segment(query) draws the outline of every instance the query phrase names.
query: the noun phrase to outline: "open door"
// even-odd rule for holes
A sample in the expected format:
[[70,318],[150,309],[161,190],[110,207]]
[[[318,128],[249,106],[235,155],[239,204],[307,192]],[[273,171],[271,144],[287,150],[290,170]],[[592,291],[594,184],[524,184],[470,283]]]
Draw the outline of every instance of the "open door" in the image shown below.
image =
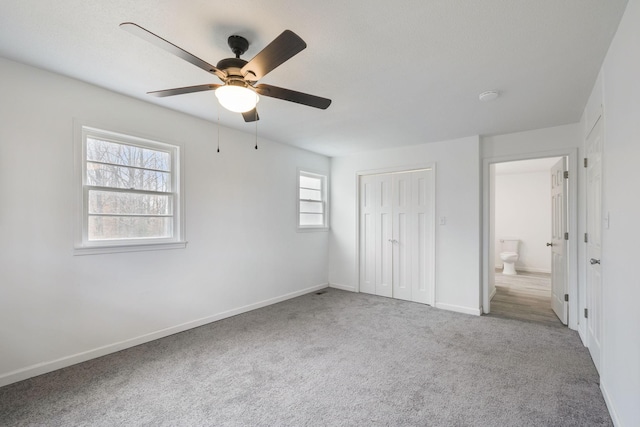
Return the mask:
[[551,244],[552,254],[551,267],[552,271],[551,278],[551,304],[553,310],[563,324],[567,326],[568,320],[567,268],[566,248],[568,235],[567,234],[567,184],[568,176],[566,172],[566,160],[563,156],[551,169],[551,196],[552,218],[552,229]]

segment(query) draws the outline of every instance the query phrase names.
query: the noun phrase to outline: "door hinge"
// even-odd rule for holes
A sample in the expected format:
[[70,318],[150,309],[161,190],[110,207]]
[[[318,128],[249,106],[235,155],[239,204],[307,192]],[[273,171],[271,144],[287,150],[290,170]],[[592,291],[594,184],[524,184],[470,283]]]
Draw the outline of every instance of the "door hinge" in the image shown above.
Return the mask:
[[583,164],[586,169],[588,166],[588,160],[585,156]]
[[564,240],[569,240],[569,234],[570,233],[566,232],[564,234]]
[[588,243],[588,233],[584,233],[584,242],[587,243]]
[[563,175],[565,179],[568,179],[569,177],[569,171],[564,171]]
[[585,308],[584,311],[584,317],[587,318],[588,318],[588,308]]
[[564,301],[567,302],[569,301],[569,294],[564,294]]

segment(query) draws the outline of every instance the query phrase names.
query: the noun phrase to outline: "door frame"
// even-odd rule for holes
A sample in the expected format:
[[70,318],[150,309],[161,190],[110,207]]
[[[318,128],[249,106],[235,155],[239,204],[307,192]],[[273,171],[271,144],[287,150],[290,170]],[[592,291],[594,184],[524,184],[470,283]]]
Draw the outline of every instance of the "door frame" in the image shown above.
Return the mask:
[[356,195],[355,200],[356,205],[355,214],[356,227],[355,240],[356,255],[355,258],[355,275],[356,279],[355,288],[355,292],[360,292],[360,195],[360,180],[361,176],[408,172],[428,169],[432,170],[433,178],[431,181],[431,203],[433,216],[431,225],[433,233],[432,248],[431,248],[433,256],[430,261],[431,265],[431,280],[433,285],[431,292],[432,307],[436,306],[436,290],[437,286],[436,279],[436,260],[437,230],[436,226],[437,208],[436,203],[437,173],[436,162],[425,163],[414,165],[356,171],[355,180]]
[[490,313],[489,272],[494,266],[490,265],[491,256],[490,251],[490,168],[492,164],[497,163],[553,157],[567,157],[567,164],[569,172],[567,218],[567,229],[570,238],[567,244],[568,273],[567,278],[567,291],[569,295],[569,317],[568,328],[578,330],[578,296],[580,292],[578,288],[578,205],[577,200],[579,173],[578,162],[578,148],[564,148],[561,149],[482,158],[482,164],[482,279],[480,285],[480,298],[482,313],[486,314]]

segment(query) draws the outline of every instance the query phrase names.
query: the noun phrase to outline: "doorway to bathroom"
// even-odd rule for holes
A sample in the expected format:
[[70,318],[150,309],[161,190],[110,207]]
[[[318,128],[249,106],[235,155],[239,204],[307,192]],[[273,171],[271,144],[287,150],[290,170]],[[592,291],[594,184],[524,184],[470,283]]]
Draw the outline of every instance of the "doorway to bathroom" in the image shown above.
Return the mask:
[[545,323],[560,326],[568,324],[567,257],[567,210],[568,204],[567,157],[548,157],[542,158],[495,163],[490,165],[490,202],[489,295],[491,315]]

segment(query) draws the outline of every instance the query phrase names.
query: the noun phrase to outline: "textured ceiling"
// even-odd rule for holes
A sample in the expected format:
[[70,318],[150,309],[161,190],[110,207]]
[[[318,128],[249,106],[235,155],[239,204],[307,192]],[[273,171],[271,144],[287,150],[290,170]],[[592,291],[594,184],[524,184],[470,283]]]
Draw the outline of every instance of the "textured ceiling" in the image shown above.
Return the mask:
[[[146,95],[146,91],[219,82],[214,76],[118,28],[120,22],[133,21],[210,63],[232,56],[225,42],[230,34],[244,35],[252,45],[243,57],[248,60],[285,29],[293,30],[309,44],[307,48],[260,81],[333,99],[332,105],[325,111],[263,97],[259,104],[260,118],[258,129],[260,136],[332,156],[367,150],[437,141],[473,135],[499,134],[578,122],[627,0],[407,0],[401,1],[341,0],[258,1],[164,0],[149,1],[118,0],[100,1],[72,0],[0,0],[0,56],[64,74],[128,95],[213,121],[218,114],[217,101],[212,91],[158,99]],[[244,124],[240,115],[220,110],[220,122],[226,126],[253,132],[254,124]],[[490,103],[478,102],[478,93],[494,89],[501,92],[500,98]]]

